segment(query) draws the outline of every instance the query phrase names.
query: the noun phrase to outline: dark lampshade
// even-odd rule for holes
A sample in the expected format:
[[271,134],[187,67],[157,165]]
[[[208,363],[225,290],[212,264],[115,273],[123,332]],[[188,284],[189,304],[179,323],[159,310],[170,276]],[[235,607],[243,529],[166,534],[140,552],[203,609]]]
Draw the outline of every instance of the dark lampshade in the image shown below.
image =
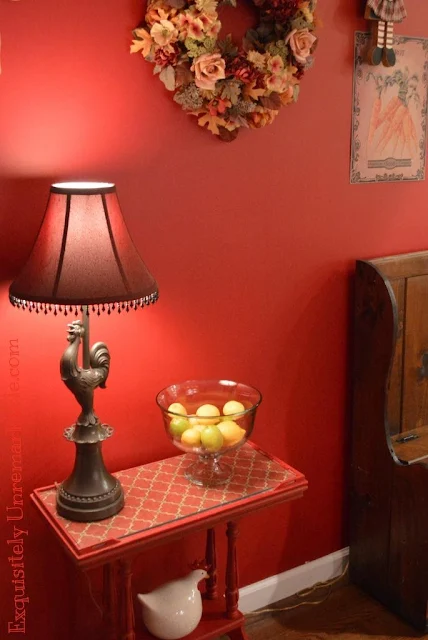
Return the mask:
[[38,311],[69,311],[88,305],[98,310],[127,309],[140,307],[156,301],[158,296],[157,283],[141,259],[131,239],[123,219],[114,184],[105,183],[60,183],[52,185],[45,215],[29,259],[10,287],[10,301],[16,306]]

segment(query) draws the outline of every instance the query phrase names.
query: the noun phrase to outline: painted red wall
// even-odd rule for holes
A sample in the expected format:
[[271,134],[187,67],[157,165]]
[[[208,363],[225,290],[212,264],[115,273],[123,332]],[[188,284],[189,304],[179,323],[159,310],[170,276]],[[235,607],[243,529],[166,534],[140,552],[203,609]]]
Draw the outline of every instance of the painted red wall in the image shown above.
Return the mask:
[[[1,313],[0,366],[1,423],[0,604],[2,639],[12,612],[12,589],[7,542],[12,527],[4,517],[12,496],[10,424],[22,426],[26,582],[30,602],[27,609],[27,638],[51,640],[72,636],[75,573],[31,506],[28,497],[32,488],[62,480],[70,470],[74,451],[60,435],[76,416],[76,403],[59,379],[57,362],[66,343],[64,318],[30,316],[9,306],[6,289],[27,256],[42,217],[50,183],[62,178],[115,180],[124,213],[136,245],[160,284],[161,298],[156,307],[121,317],[101,317],[93,322],[92,338],[106,340],[113,355],[108,391],[98,393],[97,408],[104,421],[116,426],[115,438],[105,445],[105,457],[112,471],[175,453],[165,436],[154,400],[157,390],[172,382],[191,377],[227,377],[253,383],[264,395],[253,439],[305,472],[311,486],[304,500],[254,516],[243,522],[240,555],[242,584],[247,584],[329,553],[346,545],[346,488],[349,424],[348,379],[351,276],[355,259],[428,248],[427,183],[349,186],[349,167],[354,29],[365,29],[359,0],[320,0],[323,28],[314,69],[306,76],[298,105],[283,110],[274,124],[261,131],[243,132],[237,141],[226,146],[198,128],[175,104],[141,58],[129,55],[130,32],[143,16],[140,0],[69,2],[58,0],[4,2],[0,4],[3,73],[0,77],[0,189]],[[135,584],[142,590],[186,569],[187,563],[203,553],[201,537],[142,558]],[[409,17],[401,32],[428,36],[428,5],[408,0]],[[9,340],[19,340],[19,398],[9,399]],[[84,579],[80,585],[87,622],[77,625],[82,639],[99,620]],[[99,584],[93,575],[95,598]]]

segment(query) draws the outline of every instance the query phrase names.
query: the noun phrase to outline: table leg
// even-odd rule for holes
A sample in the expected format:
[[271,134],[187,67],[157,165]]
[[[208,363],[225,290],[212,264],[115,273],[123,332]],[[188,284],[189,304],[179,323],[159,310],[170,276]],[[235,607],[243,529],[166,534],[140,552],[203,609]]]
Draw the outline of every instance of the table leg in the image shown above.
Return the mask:
[[214,527],[207,530],[206,551],[206,561],[209,566],[208,570],[209,576],[206,582],[206,595],[207,599],[213,600],[217,598],[218,593],[217,588],[217,575],[216,556],[215,533]]
[[103,622],[106,635],[106,640],[117,640],[118,628],[118,615],[117,596],[116,573],[116,568],[115,563],[109,563],[103,566]]
[[238,604],[239,599],[238,578],[238,573],[236,547],[236,540],[238,536],[238,527],[236,523],[232,522],[227,522],[227,529],[228,544],[227,555],[226,580],[226,588],[225,592],[226,602],[226,614],[229,619],[235,619],[239,617]]
[[135,640],[135,625],[132,592],[132,568],[130,560],[122,560],[119,562],[120,578],[120,635],[118,640]]

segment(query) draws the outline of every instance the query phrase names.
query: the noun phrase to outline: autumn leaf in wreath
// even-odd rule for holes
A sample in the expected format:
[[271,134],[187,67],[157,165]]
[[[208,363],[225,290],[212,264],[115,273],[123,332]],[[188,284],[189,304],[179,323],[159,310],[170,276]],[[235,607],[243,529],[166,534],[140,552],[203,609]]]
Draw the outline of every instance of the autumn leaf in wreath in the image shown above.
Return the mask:
[[234,0],[153,0],[148,5],[143,25],[133,32],[134,38],[131,45],[131,53],[141,53],[143,57],[154,65],[154,72],[184,111],[197,117],[198,124],[224,141],[234,141],[242,128],[258,129],[272,123],[282,107],[297,101],[301,82],[306,70],[312,65],[317,38],[314,34],[317,24],[315,9],[317,0],[251,0],[259,12],[259,24],[253,29],[248,30],[239,46],[230,35],[218,40],[221,27],[218,11],[225,4],[237,6]]
[[225,126],[227,122],[223,119],[215,115],[211,115],[210,113],[206,113],[206,114],[198,119],[198,124],[203,127],[203,126],[207,125],[208,130],[210,130],[214,135],[219,135],[219,126]]
[[249,101],[251,100],[257,103],[261,97],[265,95],[267,89],[263,88],[256,88],[256,83],[254,80],[252,83],[244,85],[242,89],[242,93],[243,97]]

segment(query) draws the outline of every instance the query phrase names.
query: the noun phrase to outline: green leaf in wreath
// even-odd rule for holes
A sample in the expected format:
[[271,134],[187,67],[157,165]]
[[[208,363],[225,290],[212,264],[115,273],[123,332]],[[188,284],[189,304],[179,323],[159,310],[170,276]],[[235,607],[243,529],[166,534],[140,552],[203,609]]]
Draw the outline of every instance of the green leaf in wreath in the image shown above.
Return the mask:
[[175,87],[175,69],[171,65],[166,67],[160,72],[159,77],[165,86],[168,91],[174,91]]
[[190,58],[195,58],[207,53],[212,53],[216,46],[216,39],[207,37],[201,42],[191,38],[185,38],[184,44],[187,50],[187,53]]
[[210,38],[208,37],[203,40],[203,44],[207,53],[211,53],[214,52],[215,48],[216,48],[217,42],[216,38]]
[[306,18],[302,17],[298,17],[291,22],[291,29],[301,30],[307,28],[309,28],[308,29],[312,27],[312,24],[307,21]]
[[250,29],[246,32],[245,36],[247,39],[256,43],[259,43],[259,35],[256,29]]
[[267,47],[267,52],[274,56],[279,55],[286,65],[288,60],[289,51],[288,47],[284,40],[279,40],[271,43]]
[[253,29],[249,29],[246,33],[243,39],[242,44],[243,50],[247,53],[252,50],[263,51],[264,46],[260,40],[257,31]]
[[234,80],[227,80],[224,84],[221,95],[221,99],[229,99],[232,105],[236,104],[241,94],[241,85],[238,81]]
[[184,44],[187,50],[188,56],[191,58],[198,57],[200,54],[201,47],[199,42],[191,38],[186,38],[184,42]]
[[233,42],[231,34],[228,34],[224,39],[218,42],[218,45],[223,58],[228,57],[235,58],[238,53],[238,48]]

